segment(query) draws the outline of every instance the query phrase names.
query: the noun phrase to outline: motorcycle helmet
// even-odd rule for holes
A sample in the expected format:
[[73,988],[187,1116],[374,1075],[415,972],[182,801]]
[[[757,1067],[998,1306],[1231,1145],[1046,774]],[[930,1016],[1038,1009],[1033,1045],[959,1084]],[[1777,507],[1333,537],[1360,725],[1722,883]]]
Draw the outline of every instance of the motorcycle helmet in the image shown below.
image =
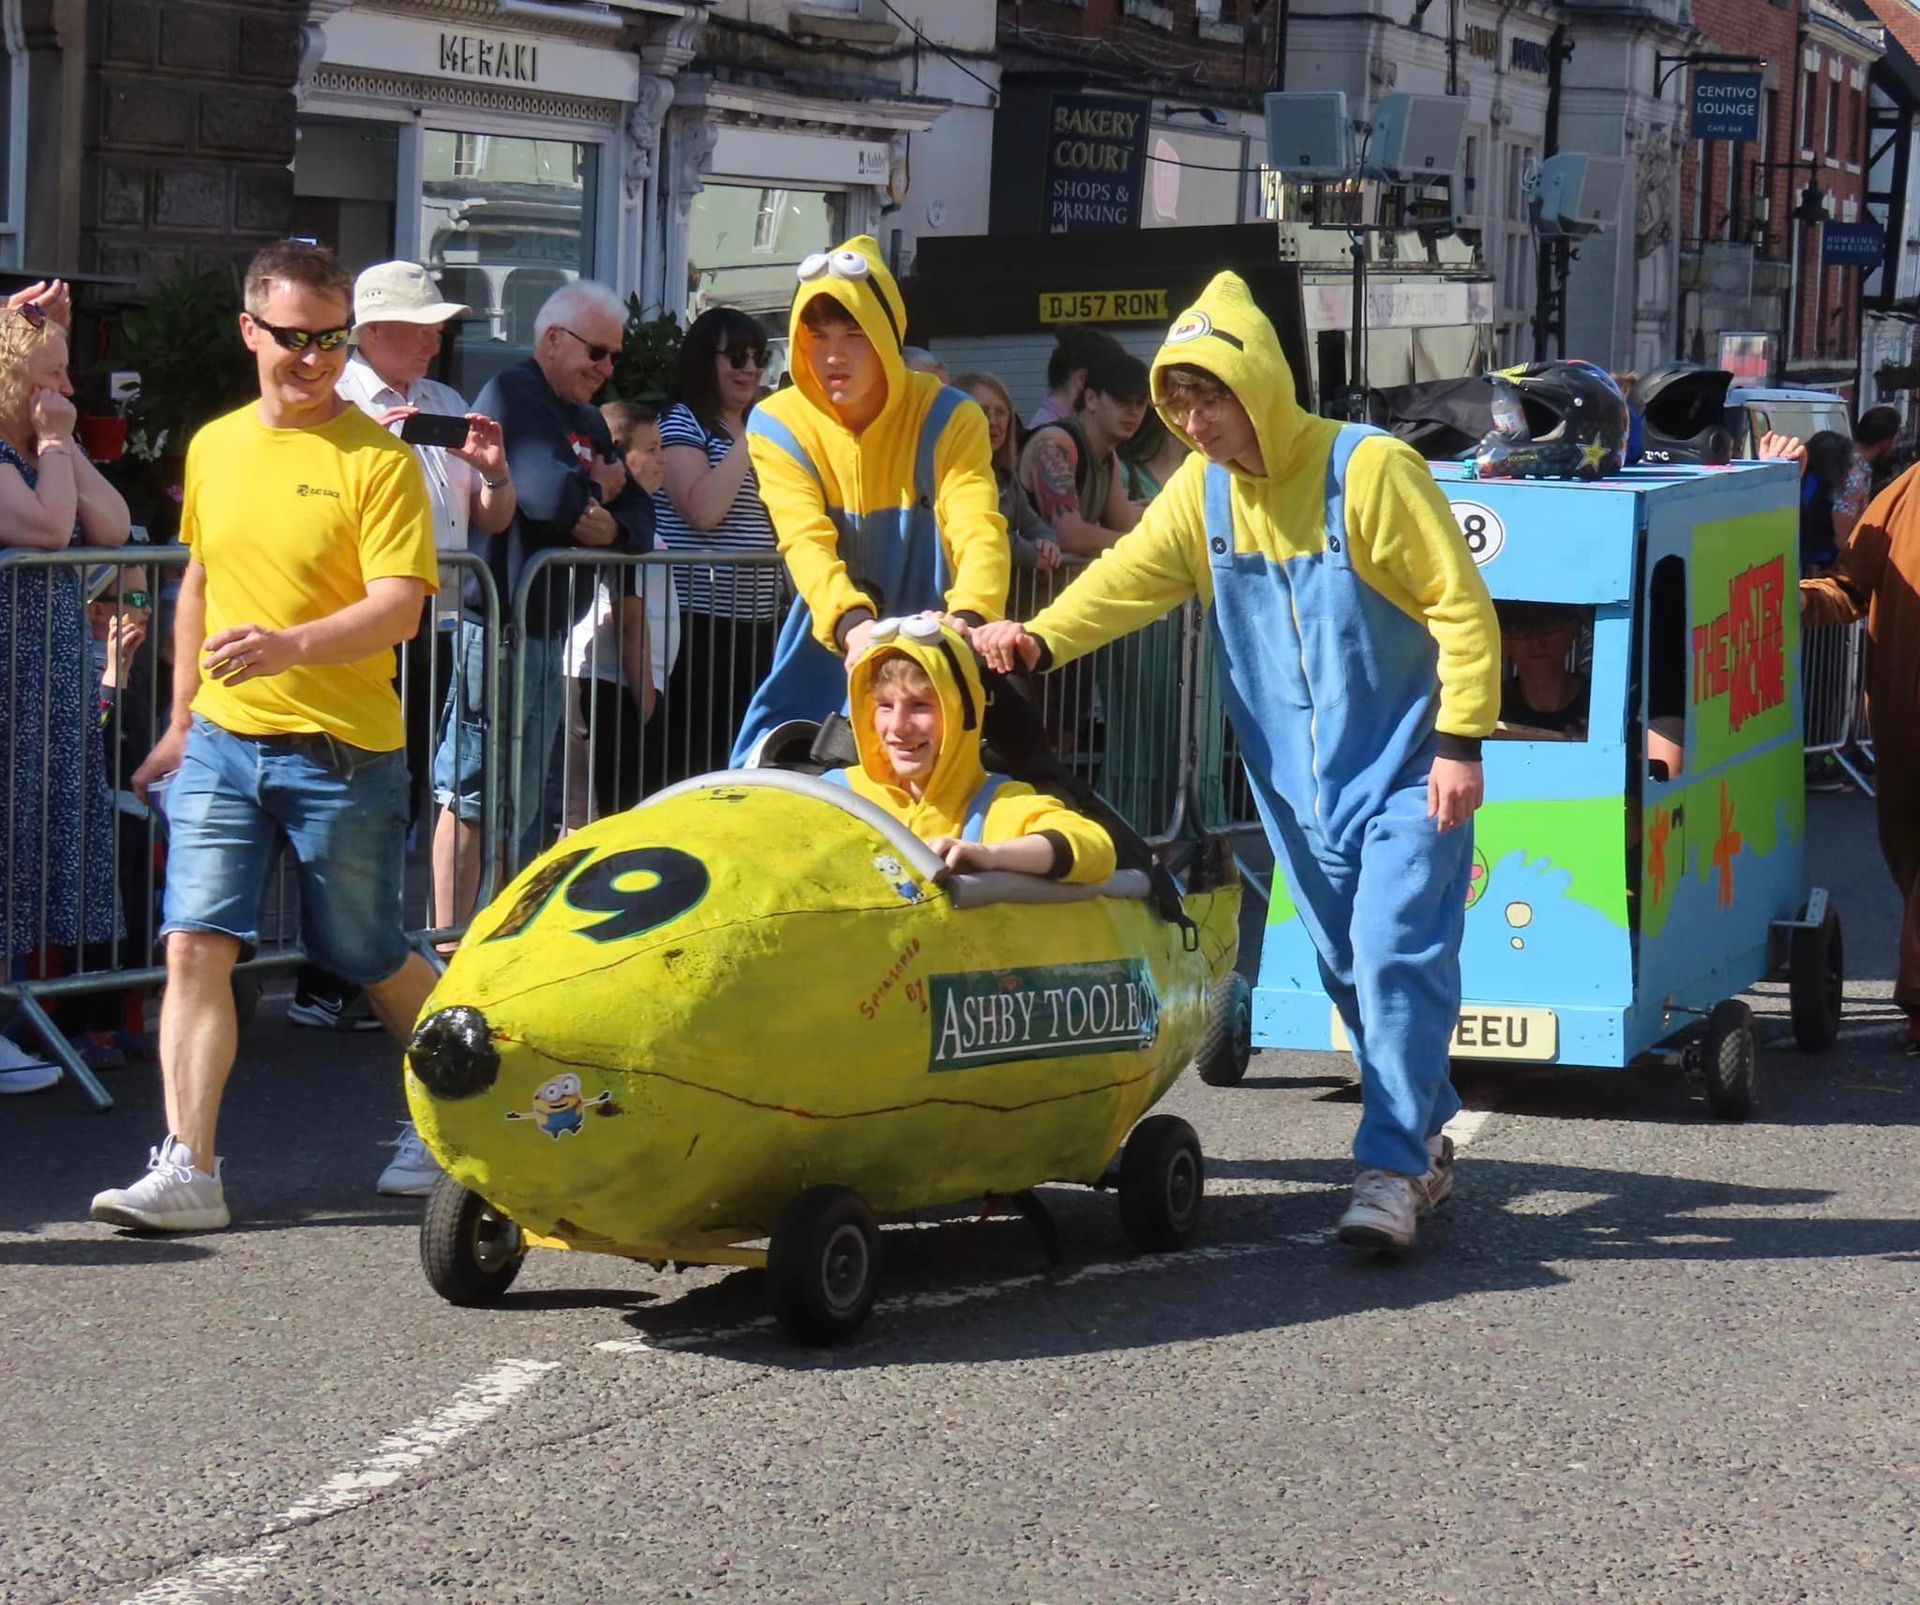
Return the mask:
[[1608,372],[1577,359],[1525,365],[1488,375],[1494,390],[1492,409],[1494,425],[1476,447],[1473,460],[1476,477],[1598,480],[1619,473],[1624,463],[1629,431],[1628,403]]
[[1633,398],[1644,419],[1646,457],[1655,462],[1723,464],[1731,457],[1732,438],[1725,425],[1726,398],[1734,377],[1729,371],[1692,362],[1676,361],[1663,364],[1642,375]]

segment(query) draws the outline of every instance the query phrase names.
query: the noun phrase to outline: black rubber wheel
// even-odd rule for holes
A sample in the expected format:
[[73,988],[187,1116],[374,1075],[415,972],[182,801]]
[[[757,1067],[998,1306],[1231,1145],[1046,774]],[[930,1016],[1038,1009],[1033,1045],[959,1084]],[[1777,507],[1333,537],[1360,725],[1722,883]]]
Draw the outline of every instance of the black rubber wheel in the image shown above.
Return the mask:
[[1204,1191],[1204,1166],[1200,1143],[1190,1124],[1177,1117],[1163,1114],[1150,1116],[1135,1127],[1125,1143],[1120,1160],[1118,1194],[1123,1231],[1137,1248],[1151,1252],[1177,1250],[1189,1244],[1197,1227]]
[[1842,932],[1838,914],[1830,904],[1820,925],[1793,930],[1789,958],[1789,1001],[1794,1038],[1802,1050],[1819,1053],[1831,1047],[1839,1035],[1843,1003],[1844,961]]
[[520,1227],[474,1192],[443,1173],[430,1193],[421,1225],[421,1262],[428,1282],[442,1298],[455,1305],[473,1307],[495,1303],[518,1276],[525,1254]]
[[1251,990],[1245,979],[1236,973],[1223,980],[1214,991],[1206,1034],[1194,1060],[1201,1079],[1211,1086],[1237,1085],[1246,1075],[1252,1050],[1251,1033]]
[[1748,1005],[1736,999],[1721,1002],[1710,1012],[1701,1046],[1707,1104],[1713,1115],[1724,1120],[1746,1120],[1753,1114],[1756,1104],[1757,1054],[1752,1012]]
[[795,1342],[819,1346],[841,1342],[858,1329],[869,1313],[877,1291],[880,1260],[879,1235],[873,1215],[859,1195],[841,1186],[820,1186],[806,1190],[783,1210],[771,1233],[767,1267],[769,1303],[773,1314]]

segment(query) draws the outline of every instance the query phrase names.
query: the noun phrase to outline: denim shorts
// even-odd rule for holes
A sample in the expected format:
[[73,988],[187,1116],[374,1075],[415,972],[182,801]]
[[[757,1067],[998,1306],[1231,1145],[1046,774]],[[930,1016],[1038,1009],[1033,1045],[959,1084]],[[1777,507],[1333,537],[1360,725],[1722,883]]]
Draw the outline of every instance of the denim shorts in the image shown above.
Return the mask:
[[[481,822],[483,809],[483,762],[486,735],[485,676],[492,645],[482,627],[463,618],[458,631],[454,677],[449,687],[439,744],[434,759],[435,801],[470,825]],[[527,635],[521,644],[526,700],[518,781],[519,861],[524,862],[542,842],[547,779],[564,719],[567,684],[564,677],[565,639]],[[514,692],[510,660],[501,666],[502,707],[510,706]],[[502,758],[506,757],[512,734],[502,721]]]
[[303,942],[308,958],[350,982],[364,986],[391,978],[409,957],[403,910],[403,857],[409,804],[405,752],[373,753],[322,735],[271,737],[238,736],[195,714],[179,770],[164,794],[168,845],[162,932],[198,932],[234,936],[249,952],[257,945],[266,883],[283,845],[297,864]]

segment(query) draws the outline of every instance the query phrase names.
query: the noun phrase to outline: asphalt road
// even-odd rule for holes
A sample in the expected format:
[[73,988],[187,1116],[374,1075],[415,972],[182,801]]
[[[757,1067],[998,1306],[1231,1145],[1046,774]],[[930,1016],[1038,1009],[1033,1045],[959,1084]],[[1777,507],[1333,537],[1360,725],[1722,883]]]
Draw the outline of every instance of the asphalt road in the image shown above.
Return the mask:
[[1889,996],[1896,909],[1874,848],[1870,804],[1851,795],[1812,802],[1814,870],[1843,906],[1852,968],[1846,1036],[1823,1057],[1791,1048],[1780,988],[1754,993],[1766,1038],[1762,1118],[1718,1125],[1674,1072],[1470,1074],[1457,1195],[1404,1262],[1355,1257],[1332,1242],[1357,1104],[1336,1060],[1263,1054],[1239,1090],[1182,1082],[1170,1099],[1208,1144],[1209,1198],[1200,1246],[1180,1256],[1131,1255],[1108,1196],[1053,1189],[1070,1265],[1049,1274],[1027,1228],[1011,1220],[890,1232],[886,1299],[856,1343],[828,1354],[795,1352],[766,1326],[757,1272],[660,1274],[604,1258],[536,1254],[500,1309],[456,1311],[427,1290],[416,1262],[417,1205],[371,1192],[400,1101],[391,1048],[285,1027],[272,1000],[246,1041],[223,1135],[236,1229],[212,1238],[143,1241],[83,1221],[92,1191],[131,1180],[160,1129],[151,1072],[121,1072],[116,1112],[92,1117],[71,1090],[0,1103],[0,1268],[7,1360],[0,1374],[0,1601],[657,1601],[1257,1602],[1514,1601],[1888,1602],[1920,1599],[1920,1064],[1898,1053]]

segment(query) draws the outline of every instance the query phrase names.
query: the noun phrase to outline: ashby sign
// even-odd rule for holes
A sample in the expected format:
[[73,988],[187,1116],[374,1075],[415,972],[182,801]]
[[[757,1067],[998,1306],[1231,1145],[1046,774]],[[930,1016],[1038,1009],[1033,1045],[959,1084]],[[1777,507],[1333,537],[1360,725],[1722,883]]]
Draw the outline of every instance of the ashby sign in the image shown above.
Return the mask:
[[1763,103],[1763,77],[1756,72],[1696,72],[1694,76],[1690,134],[1695,139],[1751,143],[1760,137]]
[[1139,226],[1150,102],[1076,94],[1056,94],[1050,97],[1044,175],[1046,230],[1052,233],[1135,228]]
[[1136,959],[936,975],[930,978],[931,1036],[929,1070],[946,1071],[1031,1059],[1145,1050],[1157,1039],[1159,1002],[1150,968]]

